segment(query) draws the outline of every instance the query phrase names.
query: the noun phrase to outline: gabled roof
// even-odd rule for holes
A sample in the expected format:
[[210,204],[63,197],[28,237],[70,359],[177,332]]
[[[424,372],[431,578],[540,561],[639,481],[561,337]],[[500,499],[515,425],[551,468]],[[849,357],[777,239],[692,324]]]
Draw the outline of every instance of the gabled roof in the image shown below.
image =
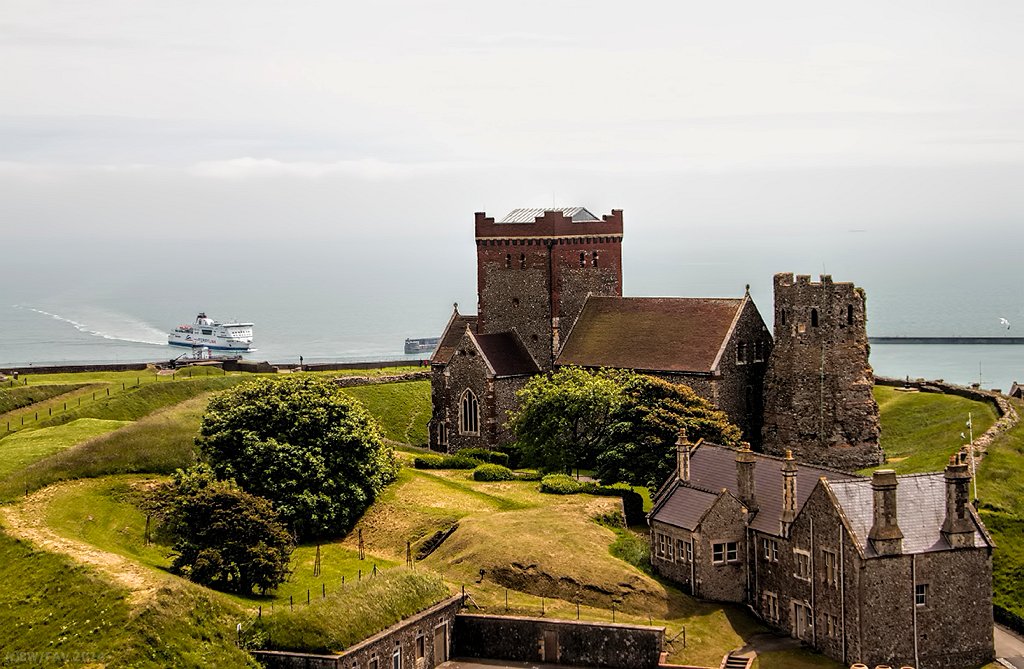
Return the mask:
[[689,486],[681,485],[676,480],[674,489],[651,513],[651,518],[668,524],[688,530],[694,530],[706,513],[710,509],[721,493],[716,494],[712,492]]
[[[665,516],[663,510],[707,498],[705,496],[692,496],[690,490],[695,489],[706,493],[724,488],[738,497],[737,471],[735,462],[736,450],[704,442],[691,451],[690,462],[690,480],[688,484],[676,480],[674,489],[670,487],[663,500],[652,510],[651,519],[677,525],[672,520],[674,511]],[[754,494],[759,508],[749,525],[754,529],[767,534],[779,535],[783,496],[782,458],[758,453],[753,453],[756,460],[754,468]],[[866,481],[870,491],[870,480],[846,473],[815,466],[797,463],[797,512],[801,510],[820,478],[825,477],[830,480],[841,481],[852,479]],[[696,512],[698,518],[704,514],[706,507],[695,511],[686,511],[686,519]]]
[[[902,553],[907,554],[949,550],[951,546],[941,533],[946,511],[946,484],[943,472],[927,474],[903,475],[897,477],[897,522],[903,534]],[[826,483],[847,519],[852,538],[866,557],[877,556],[867,537],[873,522],[873,491],[870,479],[858,479],[831,480]],[[972,513],[975,530],[974,545],[979,546],[991,545],[976,516]]]
[[749,298],[650,298],[599,296],[588,297],[556,360],[557,365],[623,368],[648,371],[711,373],[717,369],[722,353]]
[[518,208],[511,211],[502,219],[497,223],[531,223],[535,222],[536,218],[543,216],[545,212],[552,211],[560,212],[566,217],[575,222],[594,221],[599,221],[600,219],[584,207],[567,207],[563,208]]
[[446,364],[450,361],[456,350],[459,342],[465,333],[467,327],[475,333],[477,322],[477,315],[461,315],[455,309],[433,354],[430,359],[431,364]]
[[505,377],[531,375],[540,373],[540,369],[515,331],[502,333],[469,335],[475,342],[481,354],[496,377]]

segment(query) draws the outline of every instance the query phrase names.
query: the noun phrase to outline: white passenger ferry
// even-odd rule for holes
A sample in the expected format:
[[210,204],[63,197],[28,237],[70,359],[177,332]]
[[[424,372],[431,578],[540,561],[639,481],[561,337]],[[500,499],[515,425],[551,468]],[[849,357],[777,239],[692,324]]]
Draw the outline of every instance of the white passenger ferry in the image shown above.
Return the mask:
[[253,339],[253,323],[220,323],[207,317],[205,313],[199,313],[193,325],[178,325],[168,336],[168,343],[174,345],[189,346],[193,347],[204,346],[212,350],[247,350],[251,347]]

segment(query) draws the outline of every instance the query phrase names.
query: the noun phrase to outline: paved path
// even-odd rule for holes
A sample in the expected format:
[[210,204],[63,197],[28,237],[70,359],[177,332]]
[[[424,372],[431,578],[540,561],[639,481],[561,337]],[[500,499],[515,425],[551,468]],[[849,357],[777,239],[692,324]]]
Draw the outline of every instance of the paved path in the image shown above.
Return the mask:
[[1006,660],[1012,665],[1018,669],[1024,669],[1024,638],[1018,635],[1006,628],[996,624],[994,635],[996,656]]

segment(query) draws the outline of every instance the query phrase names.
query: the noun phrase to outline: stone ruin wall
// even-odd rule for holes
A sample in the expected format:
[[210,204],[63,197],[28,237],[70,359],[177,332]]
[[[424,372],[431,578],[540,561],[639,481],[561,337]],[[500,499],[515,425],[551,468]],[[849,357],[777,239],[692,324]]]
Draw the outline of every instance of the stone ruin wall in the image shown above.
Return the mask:
[[880,430],[878,406],[872,394],[873,372],[868,361],[869,349],[866,327],[866,307],[863,291],[850,283],[834,283],[829,275],[823,275],[820,282],[811,282],[809,275],[775,274],[775,340],[765,379],[765,405],[762,437],[764,451],[780,455],[790,448],[799,461],[849,470],[880,464],[884,456],[879,443]]

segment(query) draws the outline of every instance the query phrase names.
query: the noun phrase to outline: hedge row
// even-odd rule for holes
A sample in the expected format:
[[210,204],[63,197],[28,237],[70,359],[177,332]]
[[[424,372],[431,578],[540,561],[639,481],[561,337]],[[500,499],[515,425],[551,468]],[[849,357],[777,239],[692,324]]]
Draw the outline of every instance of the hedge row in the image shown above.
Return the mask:
[[623,502],[623,508],[627,524],[632,525],[642,523],[645,518],[643,507],[643,499],[640,494],[626,488],[604,486],[592,481],[579,481],[568,475],[562,474],[553,474],[542,477],[540,488],[541,493],[568,495],[566,494],[588,494],[604,496],[616,496],[621,498]]
[[467,448],[458,451],[456,455],[467,457],[477,460],[482,463],[488,463],[509,467],[509,454],[484,448]]
[[474,469],[473,474],[473,479],[477,481],[507,481],[514,480],[516,477],[513,471],[502,465],[486,463],[488,464],[482,464]]
[[480,465],[480,461],[460,455],[438,455],[427,454],[414,457],[414,467],[418,469],[473,469]]

